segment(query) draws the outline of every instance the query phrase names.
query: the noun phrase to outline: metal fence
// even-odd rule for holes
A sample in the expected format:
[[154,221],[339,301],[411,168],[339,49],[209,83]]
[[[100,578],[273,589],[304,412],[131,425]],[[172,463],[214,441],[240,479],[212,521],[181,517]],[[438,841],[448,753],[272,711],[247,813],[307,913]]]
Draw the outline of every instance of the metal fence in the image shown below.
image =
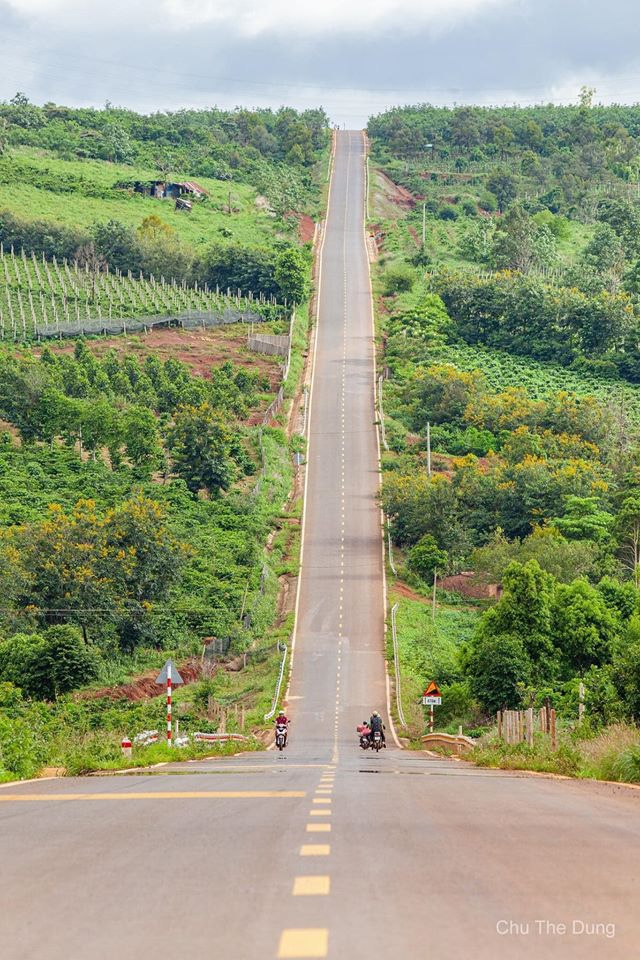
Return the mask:
[[35,327],[35,336],[39,339],[59,339],[90,335],[112,335],[148,332],[154,329],[180,328],[187,329],[202,329],[237,323],[264,323],[265,318],[254,312],[231,307],[227,307],[218,311],[190,311],[173,315],[156,315],[133,318],[108,318],[86,319],[80,321],[64,323],[60,322],[39,325]]

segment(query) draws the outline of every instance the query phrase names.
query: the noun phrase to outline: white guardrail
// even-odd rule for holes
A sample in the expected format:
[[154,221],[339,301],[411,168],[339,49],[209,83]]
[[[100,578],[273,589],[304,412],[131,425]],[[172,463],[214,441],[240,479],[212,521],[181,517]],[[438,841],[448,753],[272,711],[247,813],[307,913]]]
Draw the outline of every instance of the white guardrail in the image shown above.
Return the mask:
[[389,521],[388,517],[385,517],[387,529],[388,548],[389,560],[390,569],[395,577],[399,576],[394,562],[393,549]]
[[396,696],[398,716],[401,726],[406,727],[407,726],[402,707],[401,684],[399,658],[397,638],[396,619],[397,610],[399,605],[395,603],[391,612],[393,643],[394,651],[395,681]]
[[384,378],[381,374],[378,378],[378,404],[380,431],[381,439],[385,450],[389,451],[389,445],[386,436],[384,417],[383,400],[383,384]]
[[278,641],[278,649],[283,649],[283,656],[281,664],[279,676],[274,697],[272,703],[272,708],[264,717],[265,721],[270,720],[275,714],[280,696],[280,692],[284,675],[285,666],[287,658],[288,648],[286,643],[281,645]]

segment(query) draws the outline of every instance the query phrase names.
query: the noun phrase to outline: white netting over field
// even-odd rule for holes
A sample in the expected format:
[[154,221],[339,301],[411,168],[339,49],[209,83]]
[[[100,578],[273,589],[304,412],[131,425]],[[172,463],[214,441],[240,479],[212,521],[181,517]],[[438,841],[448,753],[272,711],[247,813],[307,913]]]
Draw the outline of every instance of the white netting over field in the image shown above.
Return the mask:
[[137,332],[160,326],[204,327],[241,322],[258,322],[279,318],[287,311],[272,300],[242,296],[231,291],[212,290],[206,285],[180,283],[104,271],[92,271],[75,263],[49,261],[23,252],[5,251],[0,244],[0,339],[23,340],[107,333]]

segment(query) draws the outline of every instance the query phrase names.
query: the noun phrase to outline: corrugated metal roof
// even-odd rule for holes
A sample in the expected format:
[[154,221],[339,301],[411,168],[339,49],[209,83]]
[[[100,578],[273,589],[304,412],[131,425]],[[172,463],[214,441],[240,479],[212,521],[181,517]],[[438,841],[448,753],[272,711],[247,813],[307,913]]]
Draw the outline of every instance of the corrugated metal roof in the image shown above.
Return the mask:
[[194,181],[187,181],[189,182],[184,182],[178,185],[183,187],[193,192],[199,193],[204,195],[208,195],[207,191],[196,182]]

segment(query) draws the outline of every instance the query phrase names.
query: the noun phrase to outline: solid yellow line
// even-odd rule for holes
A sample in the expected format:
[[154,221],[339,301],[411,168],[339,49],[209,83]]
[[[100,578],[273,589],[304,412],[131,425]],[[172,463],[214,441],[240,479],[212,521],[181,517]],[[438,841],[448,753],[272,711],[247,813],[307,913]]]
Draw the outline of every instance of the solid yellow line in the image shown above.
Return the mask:
[[329,895],[330,891],[330,876],[316,875],[314,876],[301,876],[294,878],[294,883],[292,893],[293,896]]
[[289,958],[326,958],[328,953],[328,930],[324,928],[304,928],[302,929],[287,929],[282,932],[277,957],[281,960],[289,960]]
[[307,794],[302,791],[202,791],[196,792],[95,793],[59,793],[25,794],[8,794],[0,791],[0,803],[15,802],[83,801],[111,801],[148,800],[197,799],[251,799],[274,798],[303,798]]
[[328,856],[330,853],[330,844],[306,844],[301,846],[300,851],[300,856]]
[[310,823],[306,825],[306,832],[331,832],[331,823]]

